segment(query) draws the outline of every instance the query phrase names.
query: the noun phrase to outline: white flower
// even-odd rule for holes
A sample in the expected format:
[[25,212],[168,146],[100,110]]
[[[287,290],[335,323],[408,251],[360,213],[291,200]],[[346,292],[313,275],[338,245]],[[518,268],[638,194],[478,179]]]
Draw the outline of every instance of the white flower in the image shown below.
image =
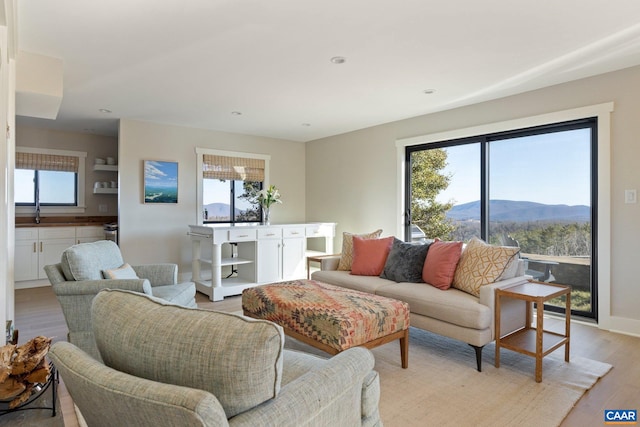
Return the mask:
[[277,203],[281,203],[279,190],[273,185],[271,185],[266,189],[260,190],[258,193],[258,199],[261,206],[268,209],[272,204]]

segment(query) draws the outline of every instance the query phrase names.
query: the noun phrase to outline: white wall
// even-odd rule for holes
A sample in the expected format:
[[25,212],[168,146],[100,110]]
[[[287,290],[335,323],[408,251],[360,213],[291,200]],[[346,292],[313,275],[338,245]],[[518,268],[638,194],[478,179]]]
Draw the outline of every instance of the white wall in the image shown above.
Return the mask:
[[[181,276],[189,279],[191,268],[191,246],[187,234],[189,224],[196,224],[198,212],[196,198],[196,147],[270,155],[270,183],[278,187],[282,195],[283,204],[272,209],[272,223],[304,222],[305,218],[305,146],[301,143],[283,140],[189,128],[129,120],[121,120],[119,134],[120,184],[119,207],[120,246],[126,262],[137,264],[160,262],[178,262]],[[144,160],[178,161],[178,204],[143,204],[143,164]]]
[[[640,170],[636,163],[640,158],[640,145],[638,140],[640,133],[640,66],[616,72],[538,90],[519,95],[434,114],[404,120],[307,143],[307,211],[309,220],[321,218],[338,222],[338,235],[344,231],[365,232],[382,227],[386,235],[395,234],[401,208],[397,202],[396,180],[398,166],[395,143],[399,139],[533,116],[614,101],[615,109],[611,117],[611,188],[599,188],[611,197],[611,276],[610,280],[612,329],[640,335],[640,310],[636,307],[640,297],[640,279],[636,268],[640,230],[640,204],[624,204],[624,189],[640,188]],[[341,241],[339,236],[335,242],[335,250],[339,252]]]

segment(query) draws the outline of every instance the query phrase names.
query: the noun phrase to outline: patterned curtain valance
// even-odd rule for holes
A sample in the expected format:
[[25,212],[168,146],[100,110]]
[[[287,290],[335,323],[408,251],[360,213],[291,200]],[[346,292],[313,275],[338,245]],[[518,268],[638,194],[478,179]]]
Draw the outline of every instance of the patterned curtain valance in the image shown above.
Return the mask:
[[74,156],[46,154],[19,152],[15,152],[16,160],[15,168],[20,169],[45,170],[50,171],[61,171],[78,173],[79,164],[79,158]]
[[234,157],[204,154],[203,157],[203,177],[211,179],[252,181],[261,182],[265,180],[265,160],[252,158]]

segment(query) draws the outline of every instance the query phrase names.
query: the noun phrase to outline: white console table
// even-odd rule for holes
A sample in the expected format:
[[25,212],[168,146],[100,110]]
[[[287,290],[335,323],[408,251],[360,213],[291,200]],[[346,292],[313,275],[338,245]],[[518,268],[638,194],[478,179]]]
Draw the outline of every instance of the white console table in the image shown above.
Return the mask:
[[[240,295],[244,289],[266,283],[305,278],[305,261],[307,254],[307,238],[324,238],[324,253],[333,253],[333,239],[335,235],[335,223],[306,223],[301,224],[255,225],[237,225],[233,226],[212,224],[204,225],[189,225],[189,233],[192,244],[192,278],[198,291],[207,295],[213,301],[221,301],[225,296]],[[230,273],[223,277],[224,267]]]

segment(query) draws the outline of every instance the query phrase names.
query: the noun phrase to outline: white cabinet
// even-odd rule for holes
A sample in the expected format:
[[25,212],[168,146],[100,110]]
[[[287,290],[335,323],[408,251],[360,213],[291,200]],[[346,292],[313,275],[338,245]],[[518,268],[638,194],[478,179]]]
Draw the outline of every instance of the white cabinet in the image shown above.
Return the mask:
[[44,265],[59,263],[63,251],[75,243],[75,227],[32,227],[16,229],[16,238],[14,280],[18,281],[29,280],[46,279],[47,277],[43,269]]
[[15,229],[15,247],[14,280],[19,281],[46,279],[47,277],[43,266],[60,263],[62,251],[75,244],[80,243],[91,242],[104,239],[104,231],[102,226],[88,226],[68,227],[21,227]]
[[[193,280],[198,291],[209,296],[212,301],[221,301],[225,296],[238,295],[244,289],[266,283],[305,278],[305,261],[307,238],[324,238],[328,253],[333,250],[333,238],[335,234],[335,223],[316,223],[312,224],[289,224],[265,226],[245,225],[241,226],[189,225],[192,245],[192,264]],[[223,253],[233,255],[223,257]]]
[[15,232],[15,258],[14,281],[33,280],[38,279],[38,249],[39,245],[38,238],[38,228],[18,228]]

